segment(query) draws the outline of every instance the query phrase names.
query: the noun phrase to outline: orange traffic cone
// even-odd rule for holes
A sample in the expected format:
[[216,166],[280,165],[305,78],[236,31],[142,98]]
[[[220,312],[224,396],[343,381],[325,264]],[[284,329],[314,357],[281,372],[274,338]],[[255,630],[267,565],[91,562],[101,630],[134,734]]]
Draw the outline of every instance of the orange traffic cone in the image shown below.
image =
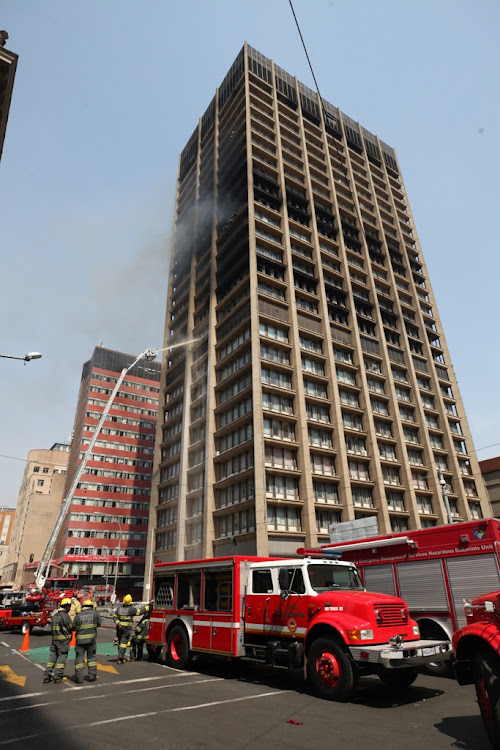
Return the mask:
[[69,645],[70,647],[75,646],[76,646],[76,631],[73,631],[71,639]]
[[21,646],[19,650],[21,652],[30,650],[29,641],[29,637],[30,629],[28,628],[25,633],[23,639]]

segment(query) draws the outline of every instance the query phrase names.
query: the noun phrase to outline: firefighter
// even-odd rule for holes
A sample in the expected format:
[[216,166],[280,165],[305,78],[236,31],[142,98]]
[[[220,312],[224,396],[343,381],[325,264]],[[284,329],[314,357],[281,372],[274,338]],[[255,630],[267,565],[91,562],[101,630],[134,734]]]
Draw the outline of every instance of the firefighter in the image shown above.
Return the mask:
[[80,685],[84,680],[85,656],[87,660],[88,676],[89,683],[97,680],[97,669],[96,650],[97,628],[101,626],[101,618],[99,613],[95,611],[93,602],[89,598],[83,602],[82,610],[76,614],[73,623],[73,628],[76,632],[75,678],[75,682]]
[[82,610],[82,606],[75,592],[70,599],[71,605],[69,613],[71,620],[73,621],[76,615]]
[[133,628],[133,618],[150,612],[152,608],[151,603],[138,608],[132,604],[132,598],[130,594],[126,594],[123,598],[123,603],[118,607],[113,616],[117,631],[117,638],[119,638],[118,651],[118,658],[117,663],[120,664],[126,661],[126,653],[127,649],[131,644],[131,639]]
[[59,683],[68,680],[64,675],[64,670],[69,649],[69,644],[73,627],[69,612],[71,605],[71,599],[64,597],[57,611],[51,618],[51,625],[52,641],[49,654],[49,657],[44,674],[44,684],[52,681]]
[[144,644],[148,636],[150,617],[150,612],[144,614],[136,626],[134,634],[131,643],[131,654],[130,659],[139,661],[142,660]]

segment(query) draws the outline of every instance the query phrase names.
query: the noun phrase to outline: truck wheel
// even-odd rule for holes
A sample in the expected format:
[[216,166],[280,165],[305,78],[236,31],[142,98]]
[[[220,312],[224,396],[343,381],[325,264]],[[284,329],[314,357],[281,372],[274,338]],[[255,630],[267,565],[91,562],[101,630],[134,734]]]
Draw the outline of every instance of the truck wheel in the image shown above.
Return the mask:
[[183,669],[187,667],[191,660],[191,653],[189,647],[189,640],[186,630],[181,626],[175,626],[170,633],[167,641],[166,662],[168,666],[179,669]]
[[308,678],[315,694],[322,698],[334,701],[345,702],[349,700],[352,694],[355,683],[353,667],[348,655],[337,642],[329,638],[320,638],[312,642],[308,655],[307,670]]
[[477,697],[480,710],[487,734],[494,748],[500,747],[500,687],[499,683],[500,667],[500,659],[492,652],[481,650],[473,658],[473,671]]
[[146,644],[146,648],[148,653],[149,660],[153,662],[156,662],[159,658],[161,654],[161,650],[162,648],[161,646],[157,646],[151,645]]
[[24,636],[28,631],[30,633],[32,629],[32,628],[31,624],[27,621],[23,621],[21,625],[21,632]]
[[380,679],[390,688],[394,690],[404,690],[413,684],[418,676],[419,673],[417,669],[412,667],[410,668],[388,669],[383,669],[379,674]]

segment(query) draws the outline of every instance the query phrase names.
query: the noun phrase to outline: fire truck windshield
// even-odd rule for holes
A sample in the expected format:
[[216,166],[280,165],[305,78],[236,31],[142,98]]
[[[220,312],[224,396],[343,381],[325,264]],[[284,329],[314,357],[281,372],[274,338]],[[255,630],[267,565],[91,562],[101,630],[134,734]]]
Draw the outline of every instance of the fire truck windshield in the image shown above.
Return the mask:
[[313,590],[319,593],[336,589],[347,590],[363,590],[364,588],[356,569],[352,567],[342,566],[325,565],[312,563],[307,566],[309,578]]

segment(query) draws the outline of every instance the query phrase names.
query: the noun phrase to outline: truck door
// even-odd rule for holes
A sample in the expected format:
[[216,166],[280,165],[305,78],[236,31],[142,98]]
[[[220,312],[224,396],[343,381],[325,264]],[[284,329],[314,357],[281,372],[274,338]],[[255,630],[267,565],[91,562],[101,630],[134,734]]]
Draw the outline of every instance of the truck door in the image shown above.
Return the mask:
[[206,619],[209,624],[209,646],[211,651],[221,653],[233,653],[233,633],[234,629],[233,618],[233,567],[219,569],[205,570],[204,579],[204,593],[203,608],[198,619]]
[[270,633],[269,620],[270,607],[271,597],[276,598],[277,591],[274,586],[272,572],[270,568],[255,568],[251,570],[249,590],[246,597],[245,612],[245,633],[248,635],[260,635]]
[[279,635],[286,637],[303,637],[306,629],[307,615],[307,597],[305,597],[305,585],[302,570],[298,567],[284,567],[279,569],[278,574],[280,585],[280,594],[271,597],[269,618],[272,631]]

